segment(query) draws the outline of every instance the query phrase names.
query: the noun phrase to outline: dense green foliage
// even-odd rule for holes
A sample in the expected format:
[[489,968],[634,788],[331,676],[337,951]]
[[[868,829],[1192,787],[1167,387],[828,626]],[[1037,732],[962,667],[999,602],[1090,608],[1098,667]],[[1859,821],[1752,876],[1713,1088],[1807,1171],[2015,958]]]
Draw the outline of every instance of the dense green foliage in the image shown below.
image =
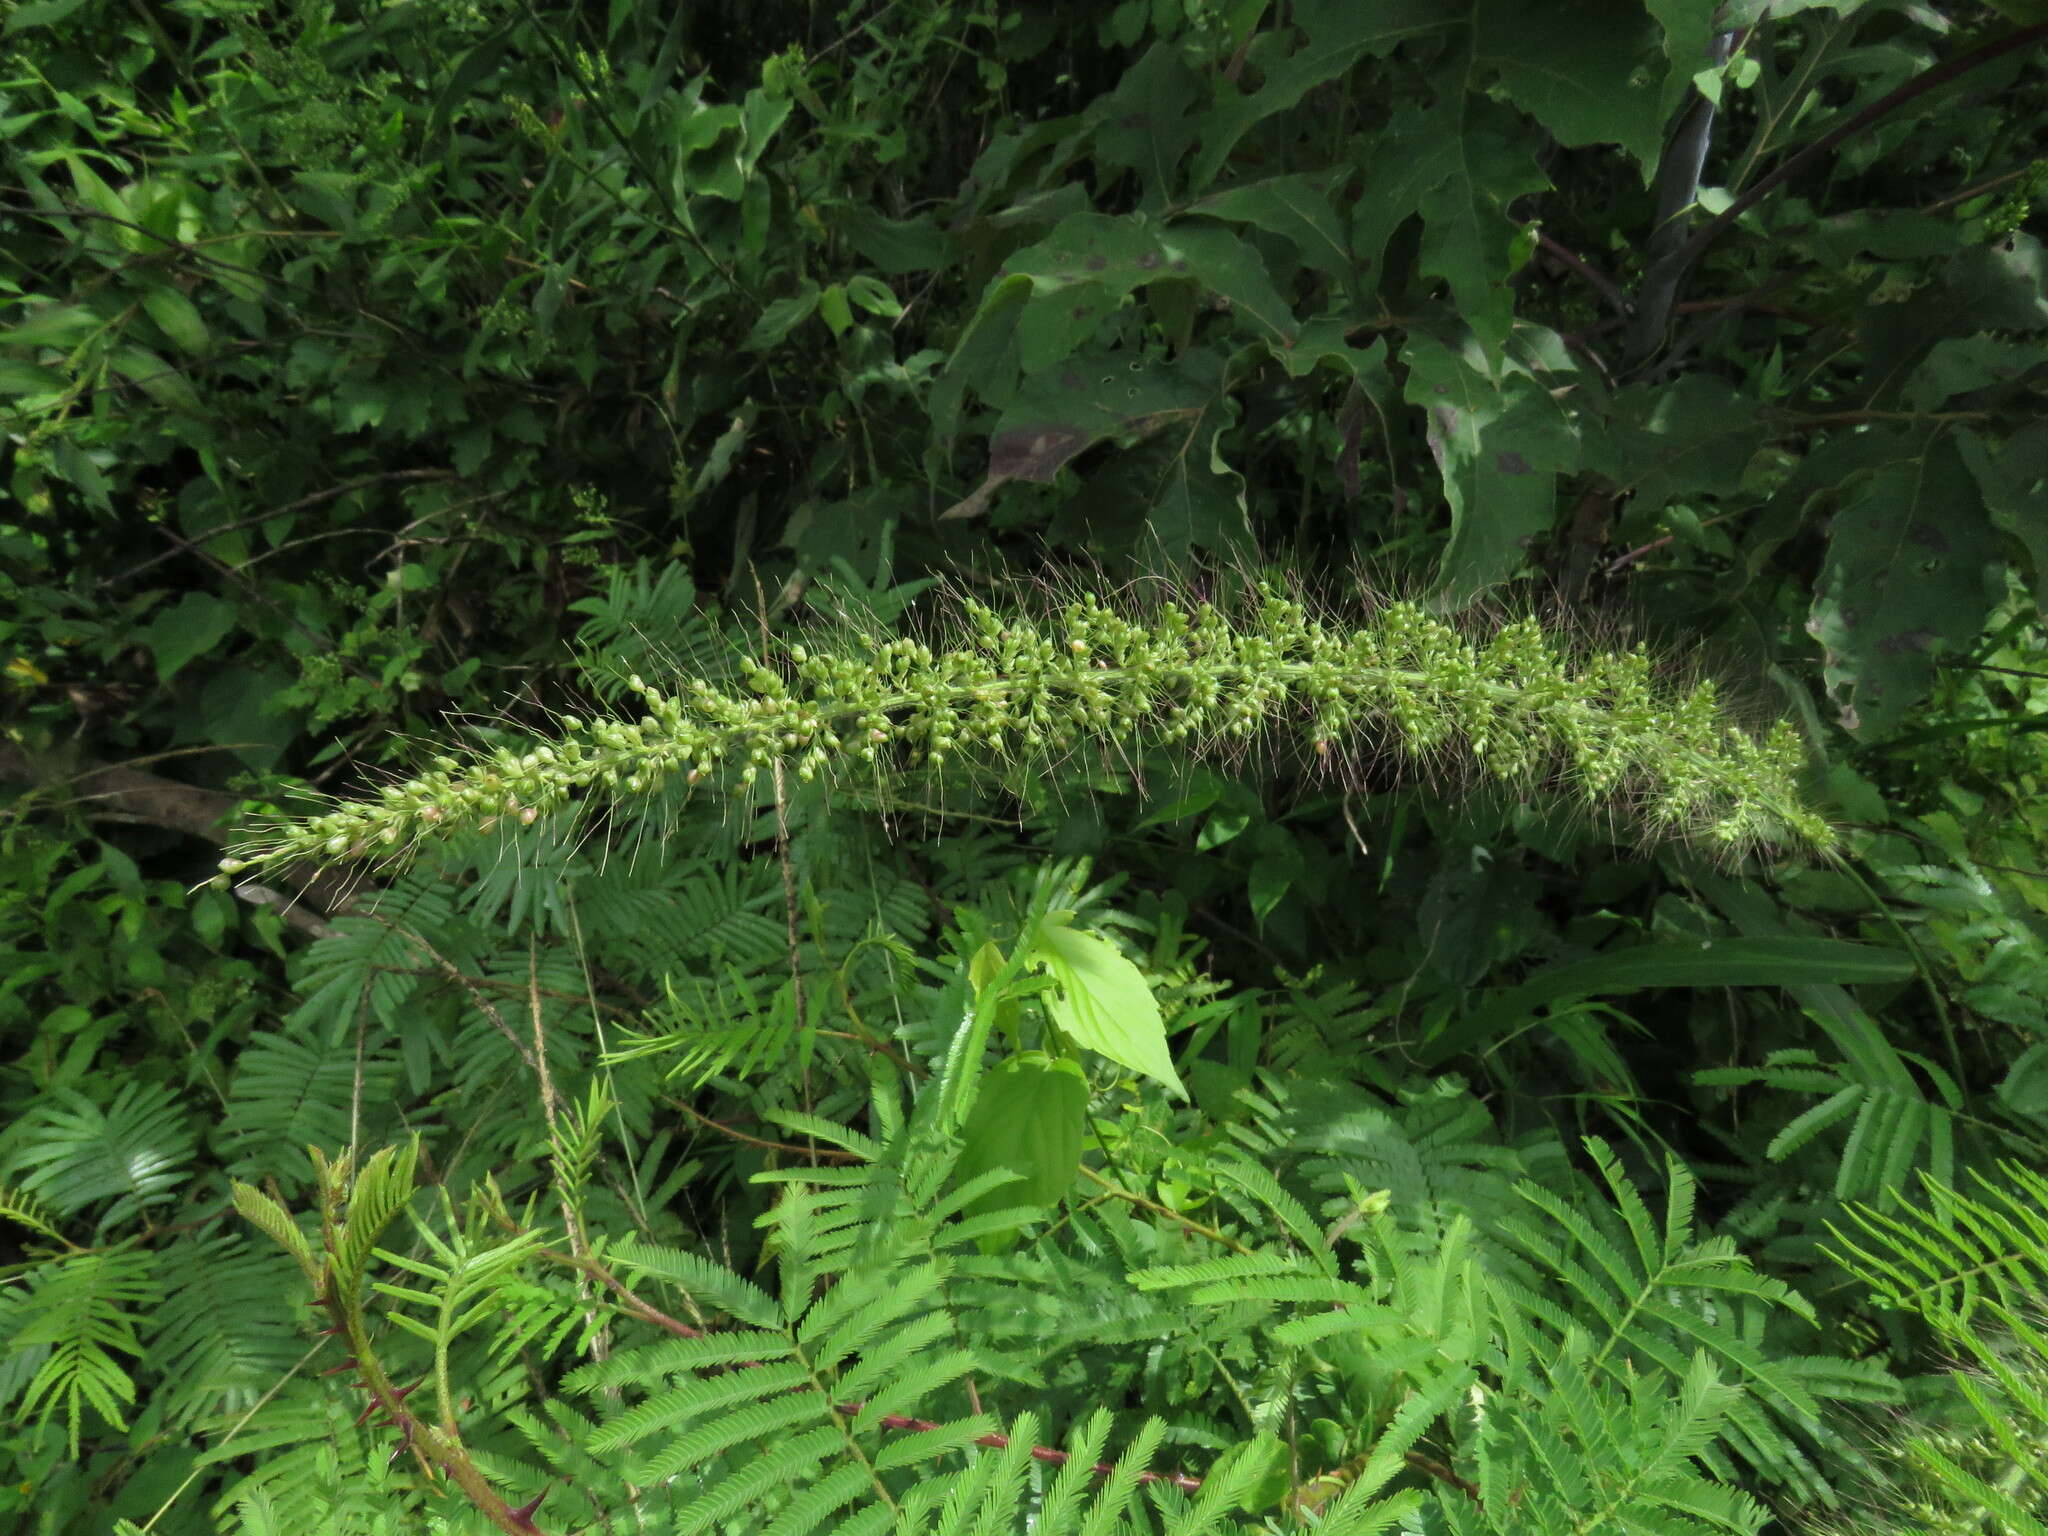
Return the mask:
[[1790,0],[918,0],[0,0],[0,1040],[0,1526],[44,1533],[767,1532],[2048,1533],[2048,705],[2040,600],[2048,590],[2048,24],[2037,5]]

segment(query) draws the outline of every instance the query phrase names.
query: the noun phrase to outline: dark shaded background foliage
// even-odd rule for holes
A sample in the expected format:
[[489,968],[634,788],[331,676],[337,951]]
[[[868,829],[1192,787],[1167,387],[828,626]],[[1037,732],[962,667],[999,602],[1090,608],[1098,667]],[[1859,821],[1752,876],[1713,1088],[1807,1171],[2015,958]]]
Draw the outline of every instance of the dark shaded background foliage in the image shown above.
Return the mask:
[[[1681,849],[1645,854],[1567,817],[1367,780],[1343,796],[1280,765],[1099,765],[1023,809],[903,837],[807,796],[789,806],[811,997],[875,1016],[903,986],[864,937],[916,950],[1046,857],[1092,856],[1191,1041],[1187,1075],[1221,1136],[1253,1074],[1342,1059],[1362,1086],[1472,1106],[1502,1149],[1597,1131],[1655,1181],[1669,1146],[1700,1174],[1705,1208],[1773,1271],[1828,1297],[1830,1342],[1922,1369],[1911,1329],[1867,1311],[1817,1247],[1845,1201],[2039,1150],[2048,1119],[2037,603],[2048,573],[2041,24],[2012,6],[1621,3],[703,5],[20,0],[0,20],[0,391],[6,399],[0,768],[17,795],[0,837],[1,1184],[29,1192],[51,1225],[16,1228],[0,1318],[26,1317],[55,1253],[100,1255],[117,1380],[53,1397],[45,1341],[0,1357],[0,1395],[23,1410],[0,1507],[47,1531],[101,1529],[112,1513],[187,1531],[256,1462],[204,1453],[300,1356],[291,1269],[225,1217],[225,1176],[304,1188],[299,1146],[423,1131],[442,1179],[545,1183],[545,1144],[482,1002],[544,978],[570,1100],[592,1081],[602,1017],[759,1020],[788,961],[774,807],[766,791],[677,814],[668,869],[621,871],[569,848],[463,851],[353,919],[327,884],[294,908],[198,889],[237,803],[365,788],[464,713],[482,738],[610,697],[635,667],[722,664],[720,640],[856,612],[915,621],[931,578],[1212,582],[1262,560],[1345,602],[1359,565],[1446,608],[1518,581],[1594,632],[1623,621],[1809,731],[1817,792],[1851,832],[1849,866],[1713,871]],[[595,1222],[752,1258],[762,1149],[703,1128],[790,1104],[852,1116],[866,1091],[804,1073],[705,1072],[682,1120],[654,1072],[627,1081]],[[1627,945],[1831,934],[1897,949],[1914,975],[1892,985],[1544,990],[1543,977]],[[1117,1378],[1132,1412],[1201,1398],[1194,1386]],[[1200,1173],[1159,1164],[1153,1197],[1201,1205]],[[1077,1370],[1036,1404],[1057,1418],[1088,1401]],[[1205,975],[1253,1000],[1228,1027]]]

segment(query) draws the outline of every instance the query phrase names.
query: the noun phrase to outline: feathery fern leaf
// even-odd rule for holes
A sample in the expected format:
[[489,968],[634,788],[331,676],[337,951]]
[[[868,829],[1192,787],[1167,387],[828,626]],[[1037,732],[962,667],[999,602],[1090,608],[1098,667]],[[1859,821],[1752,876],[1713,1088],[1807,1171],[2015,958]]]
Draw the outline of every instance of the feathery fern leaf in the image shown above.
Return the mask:
[[124,1410],[137,1396],[129,1368],[115,1354],[140,1357],[144,1350],[137,1330],[142,1314],[161,1299],[151,1254],[132,1248],[116,1248],[95,1252],[81,1252],[41,1265],[33,1272],[20,1326],[9,1343],[9,1354],[45,1348],[48,1352],[23,1392],[18,1412],[41,1425],[53,1412],[63,1411],[73,1457],[78,1456],[81,1426],[88,1413],[96,1413],[117,1428],[125,1428]]
[[103,1233],[173,1201],[189,1175],[186,1166],[194,1151],[195,1134],[189,1118],[169,1088],[130,1080],[103,1106],[76,1089],[55,1088],[30,1108],[7,1134],[8,1149],[0,1172],[15,1175],[22,1189],[66,1216],[99,1206],[97,1229]]
[[1921,1201],[1883,1210],[1853,1205],[1854,1236],[1836,1229],[1834,1254],[1888,1308],[1916,1313],[1930,1325],[1948,1353],[1965,1361],[1968,1371],[1953,1378],[1976,1430],[1968,1438],[1916,1430],[1901,1446],[1907,1460],[1957,1511],[1989,1512],[2015,1536],[2048,1534],[2048,1322],[2048,1175],[2010,1162],[2000,1164],[1996,1181],[1979,1174],[1976,1194],[1923,1175]]
[[[358,1058],[352,1031],[317,1030],[301,1023],[255,1034],[237,1056],[217,1144],[226,1152],[228,1172],[239,1178],[272,1173],[289,1191],[304,1183],[302,1148],[310,1145],[337,1146],[348,1144],[357,1097]],[[378,1051],[361,1061],[361,1102],[374,1107],[388,1104],[396,1077],[396,1065]]]
[[160,1270],[163,1293],[146,1359],[163,1385],[160,1405],[172,1423],[210,1422],[248,1410],[285,1375],[306,1348],[296,1305],[304,1296],[300,1270],[282,1250],[233,1233],[174,1244],[163,1253]]

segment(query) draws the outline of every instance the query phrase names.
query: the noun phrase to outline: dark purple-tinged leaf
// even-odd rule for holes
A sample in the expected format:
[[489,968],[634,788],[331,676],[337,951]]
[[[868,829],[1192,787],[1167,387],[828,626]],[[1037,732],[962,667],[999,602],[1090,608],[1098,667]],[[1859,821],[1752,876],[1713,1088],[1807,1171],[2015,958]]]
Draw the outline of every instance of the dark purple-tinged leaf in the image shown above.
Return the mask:
[[1770,439],[1774,423],[1753,399],[1717,377],[1693,372],[1655,386],[1636,386],[1618,391],[1605,402],[1604,418],[1586,432],[1585,465],[1612,481],[1618,492],[1634,494],[1642,505],[1657,506],[1691,495],[1728,496],[1740,491],[1756,454]]
[[1347,323],[1341,318],[1324,314],[1302,324],[1290,342],[1274,348],[1274,355],[1291,378],[1305,377],[1327,362],[1333,363],[1377,399],[1389,381],[1382,337],[1373,337],[1362,347],[1350,343]]
[[1396,227],[1419,212],[1424,229],[1418,260],[1421,274],[1446,281],[1459,314],[1491,354],[1500,350],[1514,321],[1514,300],[1506,282],[1513,274],[1524,220],[1509,217],[1509,204],[1523,195],[1545,189],[1550,184],[1537,165],[1520,122],[1508,108],[1470,97],[1447,81],[1433,106],[1409,110],[1376,142],[1367,164],[1362,197],[1353,218],[1354,247],[1361,259],[1378,264]]
[[1137,288],[1164,275],[1190,272],[1186,258],[1169,259],[1154,228],[1139,218],[1087,213],[1064,218],[1045,240],[1015,253],[1005,264],[1002,276],[1030,278],[1032,292],[1017,322],[1017,344],[1020,366],[1027,376],[1054,367],[1089,345],[1103,321]]
[[166,682],[195,657],[213,649],[236,627],[237,619],[234,606],[201,592],[187,592],[176,605],[159,613],[143,633],[144,642],[155,657],[159,680]]
[[1219,364],[1210,354],[1196,351],[1170,363],[1128,354],[1095,352],[1026,380],[998,419],[990,444],[989,477],[975,493],[940,515],[953,521],[983,512],[995,489],[1012,479],[1045,482],[1085,449],[1111,439],[1137,440],[1171,427],[1179,431],[1184,453],[1199,445],[1206,463],[1210,444],[1195,441],[1204,419],[1221,406]]
[[1648,175],[1656,166],[1664,133],[1663,70],[1648,67],[1656,49],[1656,30],[1640,5],[1628,0],[1488,0],[1479,6],[1473,30],[1473,47],[1478,63],[1496,72],[1514,103],[1535,118],[1563,144],[1578,146],[1608,143],[1619,145]]
[[1295,107],[1312,88],[1338,78],[1366,57],[1384,55],[1400,45],[1451,32],[1466,25],[1466,13],[1433,0],[1381,0],[1365,5],[1353,0],[1303,0],[1291,9],[1303,42],[1288,55],[1261,59],[1261,85],[1253,93],[1226,97],[1201,123],[1202,147],[1193,167],[1192,183],[1199,190],[1209,186],[1246,133],[1262,120]]
[[1405,398],[1426,411],[1426,436],[1440,473],[1451,516],[1450,541],[1439,568],[1439,598],[1456,606],[1511,575],[1525,562],[1531,544],[1549,530],[1555,517],[1557,476],[1578,466],[1578,429],[1546,387],[1524,370],[1508,369],[1497,379],[1488,372],[1476,340],[1455,349],[1426,334],[1415,334],[1402,351],[1410,369]]
[[758,315],[745,343],[750,350],[765,350],[778,344],[798,325],[816,311],[821,297],[817,285],[806,278],[797,293],[772,301]]
[[883,273],[895,275],[938,269],[949,260],[950,248],[944,231],[928,216],[900,220],[890,219],[868,208],[846,210],[835,223],[856,252]]
[[1906,387],[1907,401],[1916,409],[1934,412],[1958,396],[1998,390],[2021,383],[2031,375],[2048,373],[2048,353],[2039,345],[1981,334],[1942,338],[1931,347]]
[[989,472],[990,479],[1051,483],[1059,469],[1095,440],[1082,428],[1070,426],[1052,425],[1038,428],[1020,428],[1000,431],[991,438]]
[[1943,651],[1963,646],[1978,633],[1993,595],[1986,569],[1999,553],[1994,528],[1952,436],[1940,430],[1866,437],[1870,459],[1845,488],[1830,530],[1829,552],[1815,591],[1806,630],[1824,647],[1824,678],[1845,729],[1879,739],[1894,730],[1926,694]]
[[2020,545],[2031,565],[2031,580],[2037,603],[2048,606],[2048,507],[2048,422],[2037,419],[2022,426],[2001,444],[1995,437],[1967,428],[1958,431],[1957,440],[1962,456],[1977,484],[1994,525]]
[[1347,277],[1356,269],[1345,227],[1332,204],[1328,189],[1334,175],[1320,172],[1276,177],[1227,189],[1195,202],[1186,212],[1229,222],[1246,224],[1290,241],[1305,264],[1334,276]]
[[1960,317],[1977,328],[2028,331],[2048,330],[2048,253],[2039,240],[2023,232],[2017,232],[1992,245],[1965,250],[1949,265],[1943,284]]
[[154,402],[178,411],[197,413],[202,409],[196,390],[183,373],[160,355],[146,348],[125,344],[114,348],[108,353],[108,362],[114,372],[137,387]]
[[1137,176],[1149,208],[1164,203],[1178,188],[1180,162],[1196,141],[1199,121],[1188,114],[1207,95],[1202,81],[1188,65],[1177,42],[1157,41],[1125,74],[1115,91],[1100,99],[1087,114],[1096,123],[1092,141],[1095,157],[1104,166],[1127,168]]
[[1210,292],[1229,301],[1247,329],[1261,335],[1274,347],[1290,346],[1298,328],[1291,305],[1277,290],[1256,251],[1236,234],[1218,228],[1181,225],[1167,230],[1160,239],[1160,246],[1175,271],[1187,270]]
[[1997,1095],[2007,1108],[2018,1114],[2048,1121],[2048,1041],[2040,1041],[2026,1049],[2012,1065],[1997,1090]]

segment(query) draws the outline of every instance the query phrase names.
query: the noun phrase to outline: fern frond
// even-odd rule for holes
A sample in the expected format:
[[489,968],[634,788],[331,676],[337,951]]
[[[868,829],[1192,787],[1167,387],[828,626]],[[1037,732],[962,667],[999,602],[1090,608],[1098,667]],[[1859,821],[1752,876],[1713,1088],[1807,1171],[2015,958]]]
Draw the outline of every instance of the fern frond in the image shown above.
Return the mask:
[[609,1066],[652,1056],[667,1059],[669,1079],[691,1092],[720,1077],[741,1079],[778,1071],[795,1058],[803,1041],[814,1038],[797,1017],[794,992],[785,974],[771,982],[733,966],[723,966],[714,977],[663,975],[664,1002],[647,1016],[647,1028],[622,1038],[602,1059]]
[[1586,1317],[1599,1320],[1585,1367],[1617,1392],[1651,1390],[1640,1383],[1663,1381],[1669,1390],[1681,1390],[1701,1356],[1744,1389],[1717,1413],[1727,1443],[1769,1476],[1822,1493],[1809,1459],[1783,1426],[1810,1432],[1818,1422],[1820,1399],[1894,1396],[1897,1387],[1879,1372],[1833,1361],[1827,1370],[1806,1369],[1767,1355],[1745,1330],[1746,1309],[1786,1309],[1811,1320],[1811,1308],[1782,1282],[1756,1273],[1728,1239],[1691,1237],[1691,1177],[1674,1162],[1669,1171],[1670,1192],[1662,1222],[1653,1217],[1604,1143],[1587,1142],[1613,1205],[1574,1205],[1548,1189],[1524,1184],[1523,1198],[1548,1219],[1540,1227],[1523,1220],[1503,1223],[1499,1234],[1542,1279],[1569,1300],[1570,1311],[1551,1303],[1530,1285],[1497,1271],[1490,1283],[1501,1304],[1517,1311],[1534,1338],[1528,1357],[1539,1365],[1555,1356]]
[[381,1232],[412,1197],[419,1142],[415,1139],[400,1148],[380,1148],[362,1163],[348,1187],[347,1217],[331,1247],[331,1268],[345,1295],[356,1291]]
[[781,1306],[759,1286],[693,1253],[628,1239],[609,1246],[608,1257],[636,1272],[670,1283],[694,1300],[757,1328],[780,1329],[785,1319]]
[[1318,1225],[1308,1211],[1265,1167],[1241,1158],[1219,1158],[1212,1164],[1212,1172],[1221,1185],[1232,1187],[1250,1197],[1277,1218],[1282,1228],[1312,1263],[1333,1271],[1335,1265]]
[[1148,1420],[1140,1428],[1117,1459],[1092,1504],[1086,1511],[1078,1528],[1079,1536],[1111,1536],[1118,1528],[1163,1437],[1164,1427],[1158,1420]]
[[570,603],[570,610],[585,615],[576,640],[584,651],[585,670],[608,697],[620,691],[617,682],[606,685],[609,678],[648,668],[656,661],[704,669],[715,665],[718,638],[697,605],[697,591],[689,565],[674,561],[657,570],[645,559],[629,567],[617,564],[606,569],[606,591]]
[[676,1518],[675,1529],[679,1536],[692,1536],[754,1505],[773,1490],[801,1487],[833,1453],[843,1447],[843,1437],[837,1426],[827,1426],[779,1441],[713,1485],[711,1489],[684,1508]]
[[790,1357],[795,1347],[780,1333],[754,1329],[743,1329],[688,1338],[667,1339],[659,1343],[616,1352],[605,1359],[582,1365],[565,1376],[563,1385],[577,1392],[607,1392],[635,1382],[645,1382],[729,1365],[770,1362]]
[[49,1351],[24,1390],[18,1411],[40,1425],[60,1409],[64,1415],[72,1457],[78,1457],[81,1424],[88,1409],[125,1430],[124,1408],[136,1400],[135,1382],[116,1353],[138,1358],[144,1352],[136,1327],[142,1314],[161,1300],[152,1255],[130,1247],[69,1255],[36,1267],[18,1330],[10,1342],[9,1353],[44,1347]]
[[187,1113],[171,1089],[160,1084],[127,1081],[104,1107],[76,1089],[56,1088],[32,1105],[8,1132],[12,1147],[2,1171],[17,1177],[21,1190],[67,1216],[99,1205],[98,1230],[104,1232],[172,1202],[187,1179],[196,1136]]
[[207,1468],[248,1461],[248,1472],[230,1479],[213,1505],[216,1519],[242,1507],[289,1535],[316,1530],[326,1536],[401,1536],[410,1522],[405,1508],[357,1471],[375,1451],[354,1423],[354,1408],[303,1383],[278,1394],[253,1420],[201,1450],[196,1464]]
[[[801,1362],[789,1361],[703,1378],[690,1378],[608,1420],[592,1439],[591,1448],[600,1455],[619,1451],[705,1414],[723,1411],[814,1386],[813,1377]],[[824,1416],[827,1408],[820,1399],[807,1413],[813,1419]]]
[[317,1285],[321,1269],[313,1254],[309,1241],[282,1205],[274,1199],[251,1186],[237,1182],[231,1182],[231,1200],[239,1214],[266,1234],[299,1264],[309,1283]]
[[1911,1432],[1902,1447],[1907,1458],[1958,1511],[1994,1513],[2017,1536],[2039,1536],[2048,1531],[2048,1328],[2040,1321],[2048,1311],[2048,1175],[2014,1163],[2000,1163],[1996,1181],[1980,1173],[1975,1195],[1923,1175],[1921,1201],[1885,1210],[1852,1205],[1849,1215],[1859,1229],[1854,1240],[1836,1227],[1830,1255],[1867,1285],[1883,1306],[1917,1313],[1970,1369],[1951,1378],[1977,1432],[1968,1447],[1933,1433]]
[[[888,1378],[843,1378],[838,1389],[845,1395],[869,1394],[854,1422],[857,1430],[881,1423],[885,1419],[902,1415],[940,1395],[941,1391],[984,1368],[987,1362],[983,1351],[959,1349],[927,1359]],[[948,1332],[958,1325],[947,1318]],[[877,1384],[869,1386],[867,1380],[874,1379]]]
[[[713,1458],[737,1446],[789,1433],[807,1425],[817,1425],[827,1414],[822,1398],[792,1392],[781,1397],[750,1403],[683,1434],[643,1458],[635,1467],[635,1481],[649,1484],[703,1466]],[[610,1442],[591,1441],[592,1448],[603,1454]]]
[[156,1311],[146,1361],[159,1385],[156,1401],[172,1423],[206,1422],[246,1411],[287,1374],[305,1348],[296,1306],[303,1296],[298,1270],[284,1253],[236,1234],[180,1242],[165,1249],[159,1266],[164,1298]]
[[[881,1447],[873,1459],[876,1470],[885,1472],[964,1450],[979,1443],[996,1430],[995,1420],[986,1415],[975,1415],[952,1423],[893,1434]],[[873,1427],[883,1415],[870,1416],[865,1407],[855,1425],[856,1432]]]
[[[814,1369],[824,1370],[836,1367],[859,1346],[863,1356],[839,1374],[837,1391],[844,1397],[866,1398],[885,1383],[894,1391],[917,1373],[911,1368],[913,1359],[957,1332],[957,1322],[944,1311],[934,1310],[912,1317],[908,1309],[886,1316],[878,1327],[868,1331],[862,1318],[863,1330],[858,1338],[849,1337],[844,1329],[834,1338],[830,1350],[820,1350],[809,1358]],[[948,1356],[926,1362],[918,1370],[931,1370],[955,1357]],[[954,1373],[958,1375],[972,1368],[971,1355]]]
[[26,1191],[0,1185],[0,1218],[6,1218],[48,1237],[62,1241],[55,1213]]
[[474,959],[474,936],[456,943],[457,919],[452,892],[424,873],[413,873],[390,883],[379,895],[372,915],[340,915],[332,921],[333,933],[316,940],[307,953],[298,987],[302,1002],[287,1021],[309,1029],[351,1024],[362,1006],[385,1028],[397,1029],[404,1021],[404,1010],[432,973],[432,959],[414,935],[432,935],[436,952],[460,966]]
[[2018,1314],[2048,1295],[2048,1175],[2012,1162],[2000,1162],[1997,1181],[1978,1174],[1981,1193],[1972,1197],[1935,1178],[1922,1179],[1923,1202],[1889,1212],[1856,1205],[1848,1213],[1862,1233],[1857,1242],[1836,1228],[1832,1256],[1859,1275],[1888,1305],[1921,1313],[1948,1332],[1963,1332],[1986,1304],[2006,1315]]
[[905,1326],[928,1305],[941,1282],[941,1274],[935,1265],[916,1265],[843,1279],[805,1313],[795,1335],[799,1349],[816,1369],[834,1369],[855,1352],[866,1348],[885,1330]]

